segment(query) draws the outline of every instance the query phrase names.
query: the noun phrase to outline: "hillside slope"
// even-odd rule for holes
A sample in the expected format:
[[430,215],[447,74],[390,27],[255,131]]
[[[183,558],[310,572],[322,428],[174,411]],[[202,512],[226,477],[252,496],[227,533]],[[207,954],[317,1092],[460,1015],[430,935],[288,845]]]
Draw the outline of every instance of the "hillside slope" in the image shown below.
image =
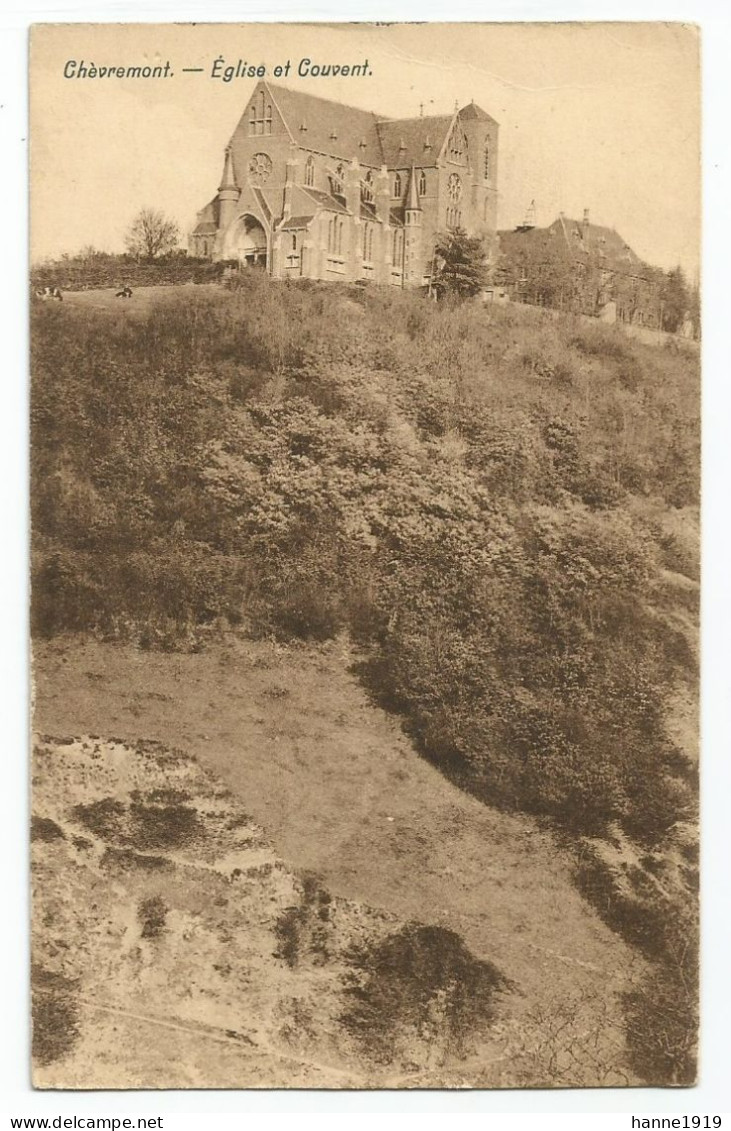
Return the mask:
[[[587,911],[567,885],[552,903],[550,872],[569,879],[646,970],[638,987],[620,995],[630,1073],[648,1083],[688,1084],[694,1079],[697,1002],[697,755],[693,717],[697,691],[699,423],[698,358],[691,352],[632,343],[616,329],[524,309],[443,304],[378,288],[274,284],[260,273],[242,273],[228,290],[202,289],[124,308],[80,302],[38,306],[33,315],[33,635],[51,649],[70,632],[105,650],[89,681],[89,710],[115,665],[123,665],[95,722],[69,717],[70,733],[115,734],[113,717],[142,720],[133,735],[181,746],[239,794],[249,790],[292,866],[315,867],[339,890],[405,917],[444,914],[477,952],[497,946],[498,933],[481,896],[504,900],[507,977],[528,987],[525,1009],[540,1008],[549,1033],[562,1004],[546,1005],[539,973],[542,950],[510,947],[534,908],[553,931],[565,904]],[[250,718],[226,665],[256,698],[258,678],[241,657],[262,640],[290,649],[282,677]],[[523,842],[530,828],[531,855],[544,861],[541,883],[513,884],[511,857],[492,873],[481,844]],[[388,749],[407,735],[421,761],[402,781],[399,762],[382,764],[381,741],[360,736],[364,702],[387,713],[367,716]],[[549,942],[544,951],[593,968],[595,918],[573,951]],[[342,703],[331,743],[322,741],[316,710],[330,711],[330,681]],[[159,695],[160,729],[150,731],[149,689]],[[331,662],[299,650],[320,645],[334,649]],[[132,685],[140,702],[118,706]],[[79,688],[69,680],[67,701],[78,702]],[[549,830],[569,855],[556,856]],[[214,689],[228,688],[224,711]]]
[[[204,653],[172,656],[65,638],[36,649],[36,727],[52,735],[102,736],[74,743],[45,740],[36,759],[35,813],[67,834],[39,845],[37,962],[77,987],[79,1046],[37,1076],[48,1087],[56,1080],[101,1087],[116,1078],[126,1086],[172,1086],[199,1081],[211,1086],[381,1086],[385,1083],[498,1086],[626,1082],[619,994],[637,982],[644,966],[582,900],[572,883],[571,859],[529,818],[498,813],[464,794],[420,758],[395,722],[367,700],[348,669],[353,656],[341,640],[315,649],[236,641]],[[477,962],[492,964],[509,983],[488,1035],[470,1036],[460,1051],[437,1022],[425,1048],[416,1033],[385,1067],[350,1040],[342,1021],[349,946],[415,922],[455,933]],[[182,845],[146,839],[141,866],[138,845],[88,815],[92,800],[129,805],[133,788],[160,803],[160,792],[196,810],[208,833]],[[276,956],[275,923],[295,900],[293,866],[334,899],[339,913],[328,921],[328,958],[288,964]],[[158,896],[170,910],[159,944],[141,943],[135,907]],[[292,1045],[280,1036],[295,998],[310,1019]],[[249,976],[232,984],[214,973],[222,961],[245,964]],[[427,1000],[439,995],[431,967],[418,970],[419,992]],[[215,1047],[245,1019],[251,1043]],[[51,939],[65,959],[60,969],[46,953]],[[253,878],[245,888],[231,876],[235,869]],[[102,967],[96,956],[108,917]],[[567,1027],[553,1038],[547,1019]],[[130,1025],[139,1042],[119,1041]],[[219,832],[234,825],[237,845]],[[74,809],[84,800],[87,828]],[[252,828],[266,829],[272,848]]]

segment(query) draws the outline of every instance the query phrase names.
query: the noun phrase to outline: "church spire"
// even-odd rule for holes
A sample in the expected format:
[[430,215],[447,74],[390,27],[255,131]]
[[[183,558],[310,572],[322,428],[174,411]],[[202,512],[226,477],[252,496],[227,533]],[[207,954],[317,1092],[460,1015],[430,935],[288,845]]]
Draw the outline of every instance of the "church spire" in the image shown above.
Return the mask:
[[234,171],[231,148],[230,143],[225,150],[225,155],[224,164],[221,182],[219,186],[219,192],[228,189],[238,189]]

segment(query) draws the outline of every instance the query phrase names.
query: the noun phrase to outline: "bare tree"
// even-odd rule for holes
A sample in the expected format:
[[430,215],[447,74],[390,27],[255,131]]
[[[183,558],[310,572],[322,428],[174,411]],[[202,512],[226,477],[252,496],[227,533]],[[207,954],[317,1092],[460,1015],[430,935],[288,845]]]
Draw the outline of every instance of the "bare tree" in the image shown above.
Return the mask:
[[139,258],[154,259],[175,249],[179,239],[180,231],[177,223],[167,217],[159,210],[147,208],[139,212],[132,223],[126,235],[125,242],[128,251]]

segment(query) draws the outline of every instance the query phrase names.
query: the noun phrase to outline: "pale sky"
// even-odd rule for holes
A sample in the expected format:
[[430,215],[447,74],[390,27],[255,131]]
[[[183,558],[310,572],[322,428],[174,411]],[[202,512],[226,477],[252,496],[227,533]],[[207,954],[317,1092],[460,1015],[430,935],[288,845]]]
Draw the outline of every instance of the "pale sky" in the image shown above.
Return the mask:
[[[561,211],[578,219],[588,207],[592,221],[616,228],[641,257],[666,269],[680,262],[693,279],[698,270],[700,234],[700,107],[699,36],[693,27],[677,24],[465,24],[377,25],[175,24],[47,25],[33,29],[31,65],[31,252],[33,260],[93,245],[103,250],[122,251],[125,231],[140,207],[159,206],[188,232],[197,211],[216,193],[224,150],[256,80],[238,78],[227,84],[210,76],[215,58],[265,65],[272,81],[393,117],[417,116],[422,102],[426,113],[447,113],[473,99],[500,122],[499,227],[513,227],[535,198],[538,225],[549,224]],[[73,59],[101,67],[170,64],[172,79],[64,79],[64,64]],[[360,63],[367,57],[372,75],[364,78],[300,78],[294,73],[303,56],[317,63]],[[274,79],[272,69],[290,59],[288,78]],[[203,73],[182,73],[182,67],[203,67]]]

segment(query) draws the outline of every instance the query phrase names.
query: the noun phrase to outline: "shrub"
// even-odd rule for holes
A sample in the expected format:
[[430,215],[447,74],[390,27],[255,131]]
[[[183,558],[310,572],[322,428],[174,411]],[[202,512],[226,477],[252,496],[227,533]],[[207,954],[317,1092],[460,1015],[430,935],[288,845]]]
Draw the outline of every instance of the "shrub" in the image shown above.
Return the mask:
[[75,1047],[79,1034],[79,1011],[76,996],[78,982],[63,975],[34,964],[32,968],[32,1051],[35,1062],[42,1066],[47,1066],[64,1057]]
[[477,1037],[490,1027],[496,1016],[497,995],[511,988],[508,981],[492,963],[474,958],[457,934],[445,928],[411,923],[377,943],[352,949],[349,957],[352,973],[345,993],[349,1002],[341,1017],[341,1022],[368,1057],[381,1064],[390,1064],[399,1059],[412,1059],[419,1042],[440,1050],[442,1061],[449,1056],[464,1057]]
[[159,939],[164,932],[169,908],[161,896],[152,896],[143,900],[138,907],[138,918],[141,924],[141,938],[149,940]]

